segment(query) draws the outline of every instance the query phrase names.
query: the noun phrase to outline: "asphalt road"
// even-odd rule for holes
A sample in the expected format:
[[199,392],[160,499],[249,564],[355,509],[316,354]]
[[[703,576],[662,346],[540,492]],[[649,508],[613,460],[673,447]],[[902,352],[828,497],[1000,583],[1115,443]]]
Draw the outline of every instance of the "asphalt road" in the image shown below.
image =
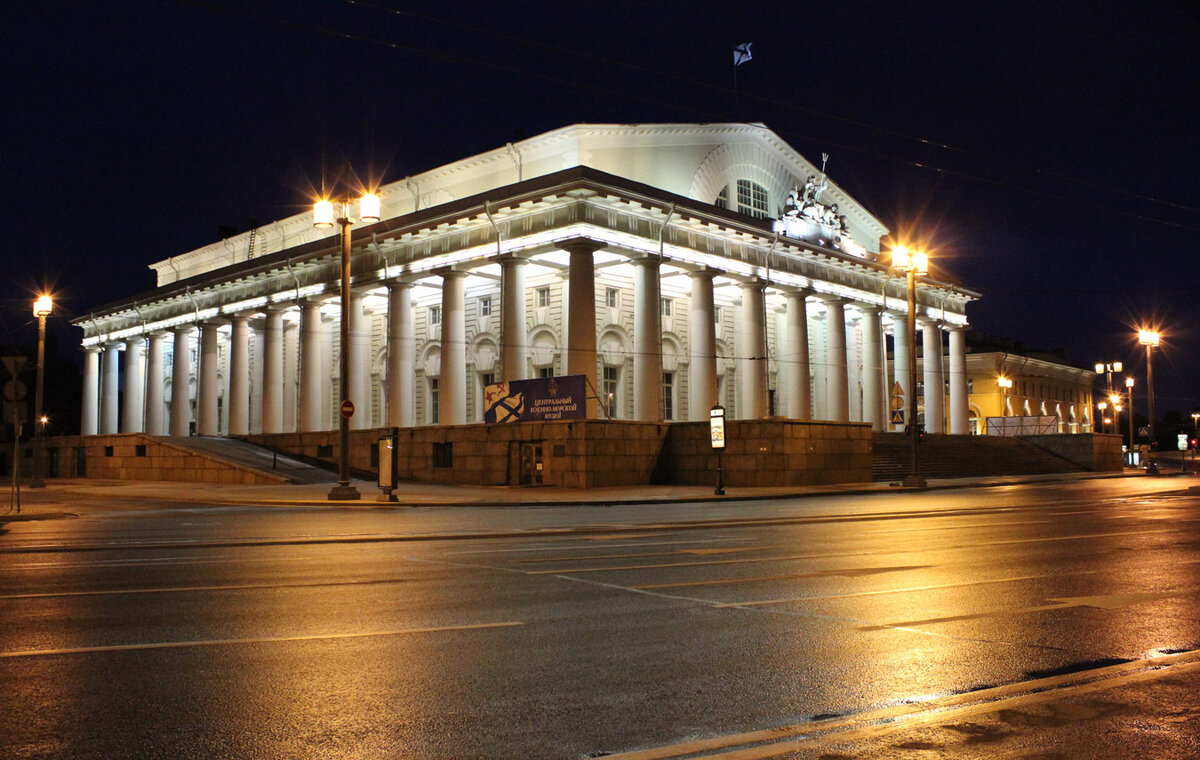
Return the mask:
[[1135,478],[1033,486],[711,504],[515,509],[457,508],[396,510],[76,505],[77,519],[7,524],[0,543],[0,758],[438,758],[865,757],[1182,758],[1200,756],[1200,498],[1180,479]]

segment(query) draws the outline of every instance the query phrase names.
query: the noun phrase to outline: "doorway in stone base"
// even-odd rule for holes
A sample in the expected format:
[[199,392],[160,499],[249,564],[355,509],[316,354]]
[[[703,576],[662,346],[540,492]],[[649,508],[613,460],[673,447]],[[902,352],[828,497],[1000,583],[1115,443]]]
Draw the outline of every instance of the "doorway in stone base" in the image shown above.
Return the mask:
[[518,473],[520,485],[542,485],[544,472],[543,444],[540,440],[535,442],[519,442],[519,460]]

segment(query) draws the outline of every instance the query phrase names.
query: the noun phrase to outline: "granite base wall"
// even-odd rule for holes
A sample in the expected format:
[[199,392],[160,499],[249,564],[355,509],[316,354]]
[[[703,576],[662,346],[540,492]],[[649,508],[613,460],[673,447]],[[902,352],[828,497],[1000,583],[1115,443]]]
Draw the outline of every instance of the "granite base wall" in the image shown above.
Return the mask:
[[[171,442],[170,438],[131,433],[109,435],[52,437],[44,441],[44,476],[125,480],[196,482],[242,485],[269,485],[287,483],[286,478],[183,448]],[[31,471],[31,459],[25,455],[22,462],[22,474],[28,476]],[[22,451],[31,451],[31,445],[24,445]]]
[[[522,485],[521,445],[541,446],[541,483],[580,488],[651,484],[705,485],[716,482],[717,456],[710,446],[709,422],[659,423],[628,421],[590,420],[582,421],[531,422],[508,425],[431,426],[399,429],[397,476],[402,480],[465,485]],[[871,432],[869,424],[770,420],[726,422],[728,445],[722,456],[724,479],[727,486],[828,484],[871,481]],[[331,463],[338,462],[338,431],[247,436],[247,440],[287,453]],[[351,430],[350,470],[371,478],[378,469],[374,450],[388,429]],[[435,465],[435,448],[448,457]]]
[[1122,437],[1110,434],[1082,433],[1084,434],[1060,434],[1020,436],[1024,440],[1095,472],[1118,471],[1123,470]]

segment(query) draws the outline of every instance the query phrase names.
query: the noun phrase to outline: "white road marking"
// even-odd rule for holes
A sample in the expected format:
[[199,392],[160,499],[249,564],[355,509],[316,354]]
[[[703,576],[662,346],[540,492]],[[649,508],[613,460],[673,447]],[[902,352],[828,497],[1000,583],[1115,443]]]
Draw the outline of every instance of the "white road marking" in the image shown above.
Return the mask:
[[197,647],[337,640],[362,638],[396,636],[427,633],[491,629],[526,625],[521,621],[502,622],[428,627],[352,633],[318,634],[299,636],[243,638],[144,643],[55,649],[0,652],[0,658],[19,658],[41,656],[188,648]]

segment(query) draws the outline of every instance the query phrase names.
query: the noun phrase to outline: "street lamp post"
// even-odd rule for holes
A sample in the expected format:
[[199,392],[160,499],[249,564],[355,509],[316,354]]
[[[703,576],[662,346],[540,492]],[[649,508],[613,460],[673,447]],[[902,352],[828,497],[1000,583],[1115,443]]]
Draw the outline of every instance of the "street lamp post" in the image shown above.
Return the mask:
[[1134,438],[1134,431],[1135,425],[1132,394],[1135,381],[1133,377],[1128,376],[1124,379],[1127,390],[1128,405],[1130,410],[1129,415],[1129,448],[1130,464],[1133,464]]
[[1159,473],[1154,453],[1156,449],[1155,428],[1155,402],[1152,367],[1152,350],[1160,344],[1161,337],[1158,332],[1151,330],[1138,330],[1138,343],[1146,347],[1147,373],[1147,389],[1150,443],[1151,458],[1147,466],[1147,473],[1154,474]]
[[[351,279],[351,226],[354,222],[350,215],[351,205],[348,169],[343,177],[343,197],[336,202],[337,215],[335,220],[335,202],[323,198],[314,205],[314,226],[323,229],[331,228],[335,222],[341,227],[340,320],[340,346],[339,465],[338,482],[330,491],[327,498],[331,500],[360,500],[360,492],[350,483],[349,462],[349,422],[354,413],[354,406],[349,396],[350,371],[349,346],[350,291]],[[374,222],[380,219],[380,198],[373,193],[367,193],[360,198],[359,221]]]
[[1120,373],[1123,369],[1123,364],[1119,361],[1106,363],[1096,363],[1094,367],[1097,374],[1103,374],[1106,378],[1106,394],[1111,398],[1113,395],[1112,377],[1114,372]]
[[1195,474],[1195,464],[1197,456],[1197,449],[1200,448],[1200,412],[1194,412],[1190,414],[1194,422],[1193,445],[1189,447],[1192,449],[1193,457],[1193,474]]
[[916,289],[915,278],[917,274],[926,275],[928,271],[928,255],[922,252],[910,252],[906,247],[898,246],[892,251],[892,266],[898,272],[906,275],[907,309],[907,331],[909,347],[909,389],[907,430],[910,438],[911,454],[911,471],[903,480],[904,487],[924,488],[927,481],[920,475],[919,456],[919,434],[917,422],[916,381]]
[[46,318],[52,313],[53,305],[52,298],[48,295],[41,295],[33,302],[33,313],[38,319],[38,339],[35,394],[34,440],[32,470],[30,488],[44,488],[45,484],[42,474],[42,462],[43,434],[46,421],[43,414],[43,394],[44,360]]

